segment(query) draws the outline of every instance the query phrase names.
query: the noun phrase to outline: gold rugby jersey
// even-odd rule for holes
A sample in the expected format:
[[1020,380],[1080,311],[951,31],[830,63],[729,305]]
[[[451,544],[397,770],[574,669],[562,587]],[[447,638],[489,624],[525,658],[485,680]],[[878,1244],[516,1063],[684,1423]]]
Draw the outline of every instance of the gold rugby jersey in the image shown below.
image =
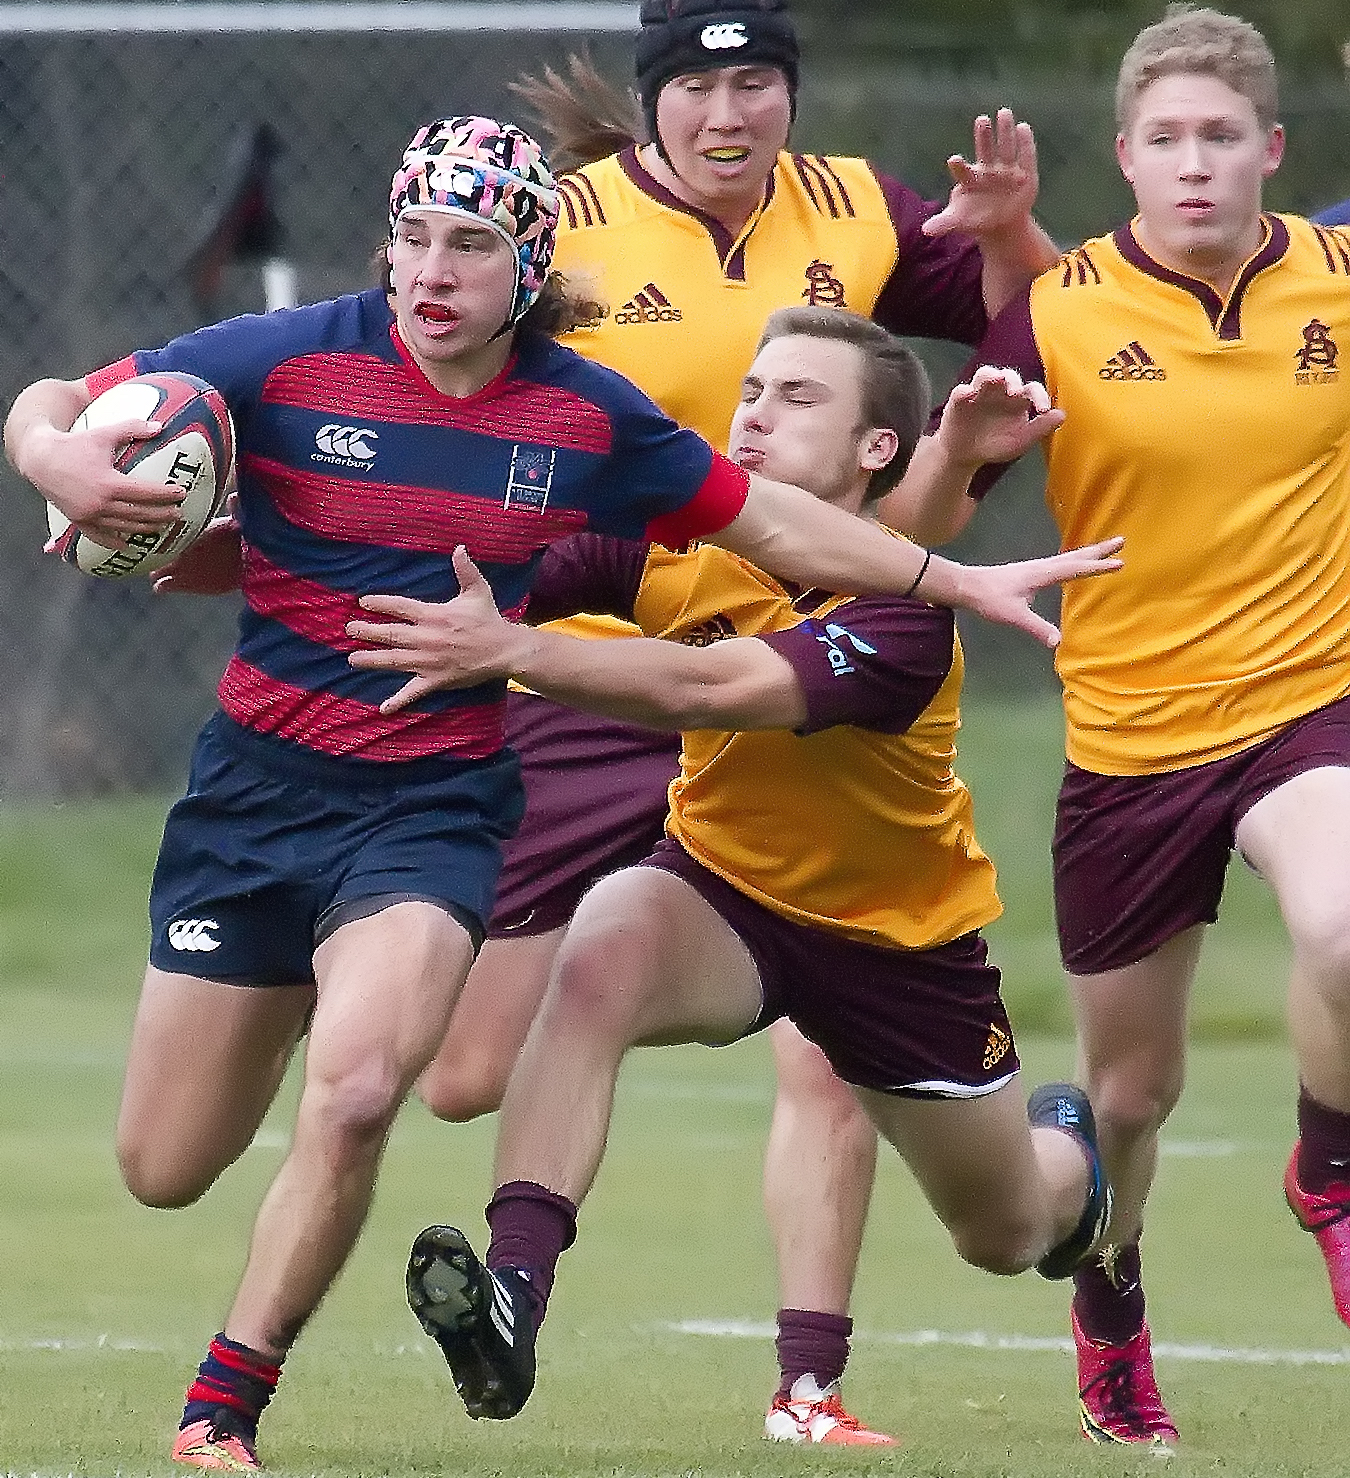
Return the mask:
[[849,308],[898,333],[976,343],[985,328],[979,251],[970,237],[924,237],[921,223],[942,208],[856,158],[781,153],[761,206],[735,239],[717,220],[679,201],[647,173],[632,148],[560,177],[561,219],[554,268],[587,278],[611,311],[600,327],[566,335],[563,343],[625,374],[681,424],[695,428],[718,450],[726,447],[733,412],[765,322],[774,309],[811,304]]
[[634,620],[646,634],[698,645],[734,636],[761,636],[793,663],[810,713],[804,731],[685,732],[681,769],[670,788],[669,832],[702,864],[770,909],[799,922],[873,944],[914,949],[930,948],[985,925],[1000,914],[993,866],[975,840],[971,796],[953,768],[963,662],[951,612],[917,601],[794,592],[732,553],[708,545],[677,555],[663,548],[583,535],[549,549],[536,588],[544,610],[607,609]]
[[[1297,217],[1264,216],[1262,241],[1223,300],[1206,284],[1168,270],[1146,254],[1128,226],[1070,252],[995,322],[976,357],[980,363],[1011,364],[1044,383],[1067,419],[1046,443],[1047,500],[1066,547],[1123,534],[1123,571],[1066,585],[1057,665],[1064,685],[1068,758],[1083,769],[1104,774],[1148,774],[1228,757],[1350,691],[1350,362],[1350,231],[1325,230]],[[990,469],[972,490],[978,496],[997,474]]]

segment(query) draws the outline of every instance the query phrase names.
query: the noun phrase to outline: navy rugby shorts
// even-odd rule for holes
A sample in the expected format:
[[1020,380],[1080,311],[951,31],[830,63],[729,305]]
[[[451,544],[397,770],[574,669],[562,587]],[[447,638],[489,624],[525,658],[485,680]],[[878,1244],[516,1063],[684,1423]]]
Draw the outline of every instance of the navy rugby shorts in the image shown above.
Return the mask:
[[432,901],[459,919],[478,945],[492,906],[503,842],[517,826],[524,803],[518,764],[510,749],[485,760],[430,759],[391,763],[336,759],[245,730],[218,712],[198,736],[187,792],[169,812],[150,893],[151,963],[162,970],[244,985],[281,985],[313,982],[312,952],[334,918],[360,917],[362,900],[385,896]]

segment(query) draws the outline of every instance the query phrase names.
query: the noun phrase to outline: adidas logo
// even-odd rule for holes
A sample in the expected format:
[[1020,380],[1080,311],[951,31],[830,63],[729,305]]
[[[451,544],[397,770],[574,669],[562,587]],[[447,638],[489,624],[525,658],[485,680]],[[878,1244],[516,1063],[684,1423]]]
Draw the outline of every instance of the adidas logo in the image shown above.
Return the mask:
[[1159,367],[1138,341],[1132,341],[1110,358],[1098,372],[1101,379],[1121,381],[1130,380],[1146,380],[1161,381],[1166,379],[1166,371]]
[[679,322],[682,318],[681,310],[675,308],[654,283],[649,282],[614,314],[615,324],[626,324],[668,322]]
[[982,1061],[983,1068],[987,1071],[993,1068],[1007,1053],[1011,1046],[1011,1036],[996,1024],[991,1023]]
[[509,1348],[514,1347],[514,1311],[510,1295],[495,1273],[489,1272],[489,1278],[492,1294],[492,1305],[489,1311],[489,1316],[499,1335]]

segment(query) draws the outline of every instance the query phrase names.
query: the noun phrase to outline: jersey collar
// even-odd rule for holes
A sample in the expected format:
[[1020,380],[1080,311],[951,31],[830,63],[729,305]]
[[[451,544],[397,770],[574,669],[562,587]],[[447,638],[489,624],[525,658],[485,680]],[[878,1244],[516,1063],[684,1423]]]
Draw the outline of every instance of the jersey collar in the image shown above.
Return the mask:
[[1246,290],[1261,272],[1281,261],[1288,250],[1290,239],[1287,226],[1275,215],[1263,214],[1261,218],[1263,229],[1261,244],[1240,270],[1225,300],[1208,283],[1165,267],[1150,256],[1138,242],[1132,230],[1132,222],[1119,227],[1112,238],[1122,257],[1139,271],[1190,293],[1198,299],[1208,318],[1211,326],[1220,340],[1235,340],[1241,337],[1241,309]]
[[688,216],[700,224],[710,235],[725,275],[737,281],[744,281],[745,269],[744,258],[745,246],[775,195],[778,160],[768,179],[760,203],[739,235],[733,236],[718,219],[682,200],[647,172],[638,158],[636,144],[624,149],[618,156],[619,166],[637,188],[662,207]]

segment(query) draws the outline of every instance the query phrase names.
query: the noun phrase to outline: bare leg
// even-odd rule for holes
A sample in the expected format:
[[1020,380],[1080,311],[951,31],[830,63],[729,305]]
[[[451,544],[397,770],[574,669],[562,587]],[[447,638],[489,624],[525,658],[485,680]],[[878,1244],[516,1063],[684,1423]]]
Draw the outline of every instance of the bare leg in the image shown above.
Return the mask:
[[499,1108],[515,1061],[544,994],[563,932],[561,928],[540,934],[489,939],[479,953],[452,1014],[448,1030],[435,1058],[418,1080],[417,1093],[436,1116],[452,1122],[466,1122]]
[[579,1204],[590,1188],[604,1152],[619,1066],[630,1045],[691,1041],[722,1042],[734,1038],[756,1015],[760,1002],[759,978],[744,944],[713,908],[685,881],[654,868],[632,868],[609,875],[586,895],[574,916],[556,960],[552,982],[518,1057],[504,1101],[496,1155],[495,1183],[529,1181]]
[[844,1315],[848,1311],[875,1174],[878,1133],[851,1088],[835,1075],[823,1053],[784,1018],[770,1028],[778,1085],[765,1161],[764,1201],[777,1255],[780,1297],[784,1307]]
[[314,999],[313,986],[242,987],[164,972],[150,965],[146,972],[132,1034],[117,1128],[117,1152],[124,1180],[136,1199],[156,1207],[181,1207],[196,1201],[251,1142],[274,1097]]
[[1056,1129],[1030,1129],[1018,1079],[991,1093],[967,1100],[915,1100],[859,1088],[858,1095],[881,1131],[905,1159],[964,1260],[994,1273],[1014,1275],[1034,1265],[1048,1250],[1068,1237],[1081,1220],[1089,1186],[1089,1170],[1083,1150],[1070,1136]]
[[467,933],[449,914],[432,905],[411,901],[342,926],[316,952],[317,1004],[310,1032],[305,1077],[292,1146],[258,1213],[246,1268],[224,1330],[231,1338],[275,1359],[286,1352],[344,1264],[365,1221],[384,1144],[397,1111],[443,1037],[455,998],[468,972],[473,952]]
[[1288,1000],[1290,1028],[1303,1085],[1317,1102],[1344,1113],[1350,1112],[1350,768],[1322,768],[1294,777],[1253,806],[1238,827],[1238,846],[1275,891],[1294,948]]
[[1153,954],[1131,965],[1090,976],[1068,977],[1078,1026],[1079,1078],[1092,1103],[1097,1122],[1099,1143],[1116,1198],[1108,1240],[1119,1245],[1133,1241],[1141,1228],[1144,1204],[1156,1170],[1158,1132],[1181,1095],[1185,1075],[1187,1007],[1204,928],[1199,924],[1170,939]]

